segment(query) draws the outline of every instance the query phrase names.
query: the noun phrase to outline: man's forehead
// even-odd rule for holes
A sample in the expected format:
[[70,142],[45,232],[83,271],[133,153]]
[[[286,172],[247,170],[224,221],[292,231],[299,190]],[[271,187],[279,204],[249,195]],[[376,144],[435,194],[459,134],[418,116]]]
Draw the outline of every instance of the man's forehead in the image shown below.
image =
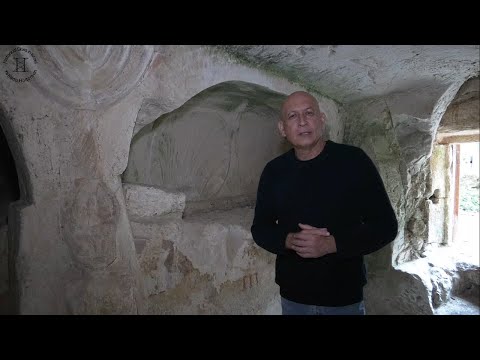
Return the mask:
[[309,93],[307,92],[302,91],[298,91],[291,94],[285,99],[285,103],[299,99],[308,99],[312,101],[316,101],[315,97]]
[[317,106],[316,100],[310,97],[305,96],[303,97],[293,98],[287,99],[283,105],[283,107],[282,107],[284,111],[299,110],[304,110],[310,108],[316,108]]

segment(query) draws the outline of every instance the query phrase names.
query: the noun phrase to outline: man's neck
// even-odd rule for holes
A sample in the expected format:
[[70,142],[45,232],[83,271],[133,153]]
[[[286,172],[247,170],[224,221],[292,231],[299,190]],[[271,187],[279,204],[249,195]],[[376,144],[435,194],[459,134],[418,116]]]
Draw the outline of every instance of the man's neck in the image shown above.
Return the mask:
[[313,159],[321,153],[325,147],[326,141],[322,139],[321,139],[315,144],[309,148],[295,148],[295,154],[298,160],[305,161]]

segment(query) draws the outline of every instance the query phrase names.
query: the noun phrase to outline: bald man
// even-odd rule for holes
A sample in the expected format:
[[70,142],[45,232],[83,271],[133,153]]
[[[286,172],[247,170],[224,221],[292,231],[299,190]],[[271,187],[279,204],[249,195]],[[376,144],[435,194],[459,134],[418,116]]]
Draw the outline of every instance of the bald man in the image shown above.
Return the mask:
[[327,315],[365,315],[363,289],[367,281],[363,256],[378,250],[394,240],[398,230],[397,220],[381,178],[374,164],[364,151],[357,147],[326,140],[326,117],[315,97],[306,92],[299,91],[291,94],[283,103],[278,128],[282,136],[286,138],[292,146],[290,150],[266,164],[259,181],[254,219],[251,230],[254,241],[261,247],[276,255],[275,280],[280,288],[282,311],[283,315],[306,315],[310,314]]

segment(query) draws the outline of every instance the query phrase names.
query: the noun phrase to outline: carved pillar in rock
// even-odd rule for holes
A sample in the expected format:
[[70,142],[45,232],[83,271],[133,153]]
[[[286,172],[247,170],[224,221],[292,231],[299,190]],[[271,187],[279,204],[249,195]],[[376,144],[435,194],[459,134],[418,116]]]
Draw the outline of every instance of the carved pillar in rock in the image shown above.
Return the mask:
[[[18,213],[22,223],[18,241],[16,261],[20,313],[125,314],[142,313],[143,293],[131,232],[126,211],[120,176],[126,166],[129,147],[135,120],[142,98],[138,89],[154,54],[151,46],[25,46],[36,58],[36,76],[22,88],[9,83],[7,87],[14,89],[15,97],[8,106],[10,117],[20,132],[22,128],[30,136],[25,141],[25,151],[30,154],[33,188],[33,205]],[[28,119],[44,116],[43,123],[37,126]],[[38,154],[38,147],[48,149],[42,154]]]

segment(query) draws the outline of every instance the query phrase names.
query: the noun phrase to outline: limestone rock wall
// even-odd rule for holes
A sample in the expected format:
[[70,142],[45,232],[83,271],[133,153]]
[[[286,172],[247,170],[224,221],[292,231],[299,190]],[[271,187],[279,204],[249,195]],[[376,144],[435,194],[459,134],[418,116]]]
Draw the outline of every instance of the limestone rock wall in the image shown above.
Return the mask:
[[[178,108],[195,95],[212,86],[226,81],[240,81],[256,84],[281,93],[289,93],[302,88],[287,81],[235,62],[200,46],[24,46],[0,46],[0,54],[5,66],[16,67],[12,55],[18,50],[24,55],[31,76],[15,81],[13,76],[0,79],[0,124],[14,156],[19,174],[21,200],[10,206],[8,260],[12,266],[10,294],[16,299],[16,312],[23,314],[133,314],[152,312],[169,312],[160,299],[154,307],[147,298],[152,284],[146,280],[145,260],[135,247],[132,223],[127,214],[126,199],[121,177],[127,166],[132,136],[143,126]],[[212,267],[205,269],[199,266],[194,249],[175,248],[184,238],[190,245],[199,243],[192,233],[174,238],[159,239],[149,238],[148,248],[163,248],[167,268],[179,269],[169,284],[181,281],[169,301],[188,304],[192,287],[188,281],[196,281],[199,299],[221,286],[231,289],[217,310],[211,310],[207,302],[205,311],[235,311],[233,304],[243,298],[235,295],[243,280],[239,280],[246,270],[220,276]],[[320,99],[332,121],[332,133],[341,139],[343,126],[336,103],[327,99]],[[226,236],[248,240],[246,229],[217,225],[217,231],[203,223],[197,228],[207,235],[212,231]],[[239,240],[232,240],[239,248],[224,248],[233,264],[237,264],[248,247]],[[160,206],[172,206],[172,213],[180,212],[178,196],[167,194],[158,198]],[[155,217],[147,203],[145,209],[137,208],[137,221]],[[268,263],[268,255],[262,253],[254,262],[260,270]],[[202,311],[196,305],[182,307],[172,307],[173,311],[186,312]],[[205,282],[199,282],[197,277],[187,277],[190,262]],[[258,272],[257,277],[249,278],[259,282],[272,274]],[[253,305],[246,302],[241,311],[255,312]],[[258,301],[271,301],[270,293]],[[194,221],[184,228],[197,229]],[[166,273],[158,276],[162,279],[171,275]],[[252,251],[251,260],[258,257]],[[231,265],[224,264],[224,272]]]
[[279,134],[277,127],[280,105],[286,96],[253,84],[238,82],[220,83],[200,93],[177,110],[163,116],[141,129],[133,138],[127,167],[123,176],[124,182],[154,185],[170,191],[179,191],[185,193],[188,202],[187,211],[208,210],[254,204],[259,177],[263,168],[268,161],[288,150],[289,145]]
[[452,155],[448,145],[435,145],[430,159],[431,179],[431,183],[432,195],[427,203],[428,205],[428,244],[452,244],[452,240],[453,218],[449,215],[453,205],[453,198],[451,195],[452,181],[451,167],[452,169]]
[[[254,243],[250,232],[258,180],[265,163],[290,148],[277,131],[280,107],[285,95],[255,84],[237,81],[221,83],[203,91],[175,110],[144,126],[133,137],[128,164],[123,177],[128,211],[146,293],[148,314],[277,314],[281,312],[278,289],[274,281],[274,268],[275,256],[257,247]],[[339,118],[331,117],[329,130],[338,126]],[[338,141],[338,133],[331,137]]]
[[[247,61],[238,61],[219,50],[201,46],[1,46],[0,57],[10,76],[0,77],[0,124],[16,162],[21,198],[9,206],[8,229],[0,234],[0,257],[7,252],[8,264],[1,264],[2,275],[8,267],[9,281],[3,282],[19,314],[140,314],[279,313],[273,275],[273,256],[254,245],[249,230],[256,177],[267,158],[279,152],[283,145],[271,136],[276,108],[283,95],[305,88],[256,67]],[[319,94],[315,94],[327,115],[330,139],[361,146],[378,166],[399,219],[400,229],[396,242],[367,258],[370,280],[367,290],[367,309],[372,313],[428,313],[464,283],[446,280],[436,265],[426,267],[422,258],[428,239],[441,237],[428,231],[429,208],[435,180],[430,178],[430,158],[437,129],[450,133],[455,123],[468,132],[478,103],[471,99],[478,86],[474,79],[457,92],[463,82],[449,73],[436,78],[433,84],[418,80],[413,88],[396,86],[394,92],[377,97],[375,83],[362,76],[355,77],[353,84],[370,84],[372,97],[343,106]],[[16,52],[24,56],[29,76],[14,73]],[[468,269],[461,273],[470,283],[477,284],[476,272]],[[295,46],[300,57],[315,50]],[[345,98],[343,89],[338,96],[355,101],[359,94]],[[457,93],[455,107],[446,109]],[[335,49],[328,48],[326,56],[335,55]]]
[[[426,248],[429,242],[444,242],[449,233],[443,223],[440,229],[429,228],[429,221],[443,214],[446,210],[432,209],[433,205],[434,192],[438,185],[439,179],[431,177],[430,159],[433,153],[434,157],[433,162],[446,161],[444,156],[433,152],[436,134],[442,119],[454,97],[458,98],[462,96],[461,83],[447,84],[435,93],[428,91],[419,94],[395,93],[385,97],[362,101],[346,107],[347,118],[345,132],[345,142],[360,146],[370,155],[376,164],[383,179],[399,221],[399,234],[391,246],[367,257],[370,281],[366,289],[367,306],[374,313],[430,314],[438,303],[435,287],[434,274],[437,268],[421,270],[420,261],[425,255]],[[436,196],[440,202],[445,195],[437,192]],[[381,284],[388,286],[385,290]]]
[[479,100],[480,82],[478,76],[468,80],[460,89],[457,95],[450,105],[443,117],[438,129],[437,135],[447,136],[453,134],[463,134],[476,133],[478,136],[479,124],[480,104]]

